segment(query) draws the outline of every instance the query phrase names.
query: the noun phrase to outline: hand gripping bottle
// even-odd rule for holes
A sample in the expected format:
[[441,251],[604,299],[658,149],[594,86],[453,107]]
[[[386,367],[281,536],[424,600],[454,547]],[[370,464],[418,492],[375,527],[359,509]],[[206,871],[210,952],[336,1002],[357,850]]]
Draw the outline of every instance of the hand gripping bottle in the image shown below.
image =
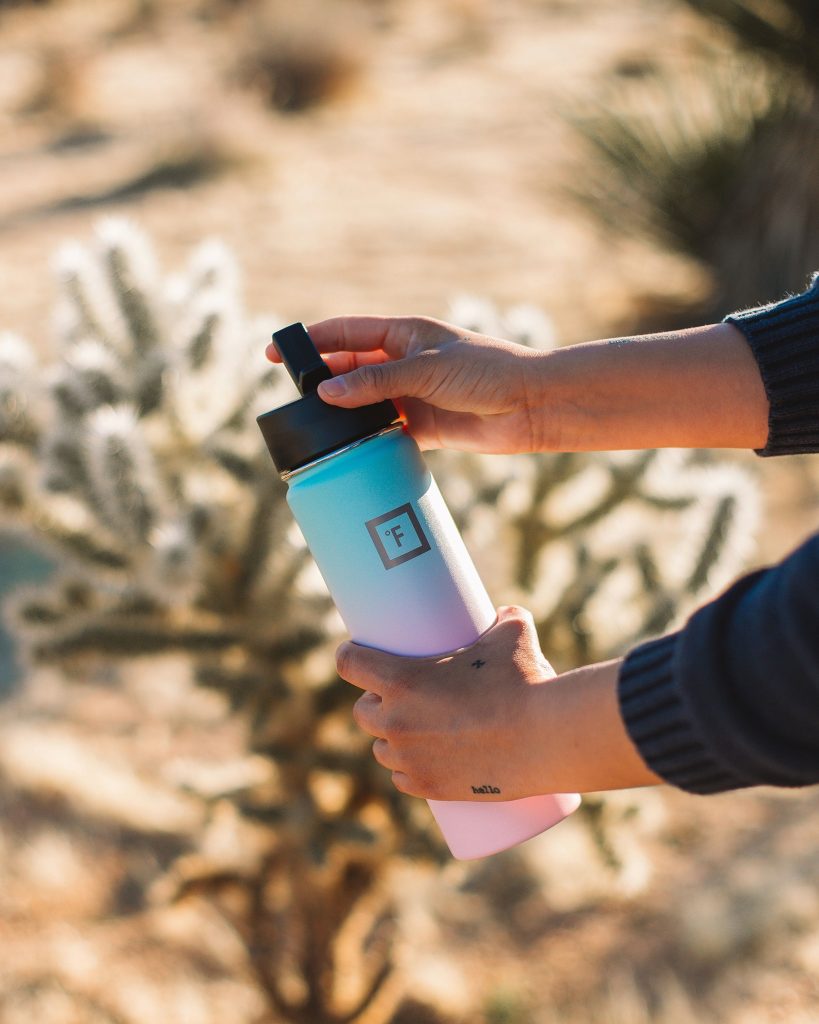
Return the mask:
[[[399,655],[428,656],[447,653],[473,644],[496,620],[496,612],[418,447],[405,428],[391,400],[349,410],[324,403],[316,392],[319,382],[332,376],[302,324],[294,324],[273,334],[274,342],[302,397],[258,417],[258,422],[277,469],[288,485],[287,500],[353,641]],[[454,857],[464,859],[483,857],[515,845],[555,825],[579,805],[578,795],[538,795],[506,802],[429,801],[429,806]]]

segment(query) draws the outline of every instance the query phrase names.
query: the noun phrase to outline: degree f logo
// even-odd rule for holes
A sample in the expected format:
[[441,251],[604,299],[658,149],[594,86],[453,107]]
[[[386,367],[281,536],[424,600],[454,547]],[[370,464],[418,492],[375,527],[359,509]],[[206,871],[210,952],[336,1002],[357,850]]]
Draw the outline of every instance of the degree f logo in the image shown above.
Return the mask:
[[390,569],[430,550],[431,546],[410,503],[406,503],[365,523],[367,529],[385,568]]

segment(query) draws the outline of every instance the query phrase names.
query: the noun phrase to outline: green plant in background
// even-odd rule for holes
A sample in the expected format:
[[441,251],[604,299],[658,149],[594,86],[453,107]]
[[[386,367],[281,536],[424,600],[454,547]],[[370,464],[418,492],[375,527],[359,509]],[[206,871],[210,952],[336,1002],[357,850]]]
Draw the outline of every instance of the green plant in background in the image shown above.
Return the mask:
[[819,87],[819,9],[813,0],[742,0],[683,0],[692,8],[705,17],[719,21],[729,29],[744,47],[762,52],[795,75],[803,78]]
[[524,999],[512,990],[500,989],[491,994],[487,1000],[484,1009],[485,1024],[530,1024],[532,1017]]
[[[198,684],[217,692],[245,728],[248,751],[269,768],[261,781],[227,785],[207,796],[215,810],[226,803],[264,839],[249,864],[233,865],[190,851],[166,879],[169,899],[201,894],[229,916],[271,1011],[289,1022],[388,1021],[398,1001],[394,952],[397,921],[384,880],[395,856],[441,861],[449,859],[423,803],[397,794],[349,716],[356,694],[335,676],[332,652],[343,631],[290,515],[254,422],[257,412],[292,398],[286,376],[266,363],[261,352],[272,323],[248,321],[241,306],[237,269],[223,246],[209,242],[197,251],[184,274],[161,276],[148,240],[125,222],[106,222],[93,245],[69,245],[59,255],[58,359],[42,369],[28,344],[13,334],[0,335],[0,526],[59,560],[58,573],[48,586],[18,592],[8,608],[9,619],[30,661],[81,670],[95,661],[110,665],[159,652],[182,652]],[[620,651],[632,641],[665,628],[738,568],[752,535],[756,488],[737,467],[715,459],[653,451],[642,453],[488,457],[442,452],[433,457],[442,486],[495,599],[532,607],[546,653],[562,668]],[[451,311],[457,321],[531,344],[551,344],[548,318],[528,307],[501,312],[473,301]],[[588,819],[604,857],[613,859],[597,812]]]
[[776,0],[755,4],[731,0],[684,0],[702,15],[731,29],[727,45],[703,44],[692,53],[687,67],[673,71],[651,66],[646,74],[612,85],[596,107],[569,115],[595,159],[576,195],[618,233],[640,233],[700,262],[709,271],[713,287],[702,314],[713,315],[801,290],[809,273],[819,265],[819,179],[814,171],[819,159],[819,26],[816,8],[804,0]]

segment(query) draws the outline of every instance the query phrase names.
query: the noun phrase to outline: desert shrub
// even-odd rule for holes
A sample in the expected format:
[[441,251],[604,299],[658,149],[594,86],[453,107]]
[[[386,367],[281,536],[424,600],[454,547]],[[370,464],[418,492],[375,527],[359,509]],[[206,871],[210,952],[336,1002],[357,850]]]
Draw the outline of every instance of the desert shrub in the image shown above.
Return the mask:
[[363,61],[360,44],[353,31],[358,18],[348,25],[351,9],[343,6],[339,9],[313,4],[293,6],[278,4],[266,9],[250,10],[248,24],[236,69],[237,78],[257,94],[265,104],[282,113],[297,114],[336,99],[347,91],[360,75]]
[[659,67],[609,83],[594,106],[569,115],[585,142],[590,161],[575,195],[614,232],[641,235],[699,261],[709,271],[713,287],[702,315],[716,315],[802,289],[809,273],[819,265],[819,180],[813,171],[819,159],[819,93],[817,87],[819,31],[815,6],[795,0],[748,5],[734,0],[686,0],[696,11],[730,29],[726,44],[704,43],[692,53],[686,67],[672,71]]
[[819,8],[810,0],[683,0],[692,8],[705,17],[719,22],[731,32],[740,44],[752,51],[761,52],[796,76],[806,79],[815,86],[819,85]]

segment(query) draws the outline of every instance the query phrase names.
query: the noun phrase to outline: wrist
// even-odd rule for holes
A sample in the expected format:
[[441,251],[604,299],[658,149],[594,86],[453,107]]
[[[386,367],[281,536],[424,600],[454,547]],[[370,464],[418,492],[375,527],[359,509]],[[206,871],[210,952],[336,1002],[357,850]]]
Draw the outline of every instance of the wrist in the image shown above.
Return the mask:
[[609,434],[608,424],[616,430],[616,425],[608,408],[605,391],[600,388],[604,374],[594,342],[559,348],[538,354],[539,360],[536,377],[537,384],[536,430],[540,451],[581,451],[606,449],[610,443],[601,443],[604,434]]
[[639,754],[627,732],[620,713],[617,691],[618,674],[622,661],[618,659],[573,670],[533,686],[528,711],[525,741],[535,753],[527,768],[525,786],[531,793],[590,792],[657,784],[664,781],[649,769]]
[[525,375],[526,398],[531,420],[531,433],[534,451],[549,452],[578,450],[574,442],[578,435],[577,423],[579,411],[576,399],[571,396],[572,359],[570,347],[535,353],[532,371]]

